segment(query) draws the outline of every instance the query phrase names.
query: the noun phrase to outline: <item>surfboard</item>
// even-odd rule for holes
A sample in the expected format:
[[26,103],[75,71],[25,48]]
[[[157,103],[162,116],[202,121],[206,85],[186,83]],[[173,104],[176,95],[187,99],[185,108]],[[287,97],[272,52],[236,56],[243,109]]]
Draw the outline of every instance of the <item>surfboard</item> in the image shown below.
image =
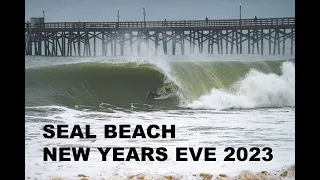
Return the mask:
[[156,97],[155,100],[167,99],[171,96],[159,96],[161,97]]
[[165,98],[167,97],[157,97],[159,98],[155,98],[155,100],[167,99]]

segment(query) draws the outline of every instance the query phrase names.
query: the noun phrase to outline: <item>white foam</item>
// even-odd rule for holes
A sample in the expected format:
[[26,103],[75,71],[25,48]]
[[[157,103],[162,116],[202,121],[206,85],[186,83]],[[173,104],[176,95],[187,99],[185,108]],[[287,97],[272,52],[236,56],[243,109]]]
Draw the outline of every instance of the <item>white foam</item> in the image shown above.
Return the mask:
[[249,73],[241,80],[234,84],[233,89],[235,90],[228,90],[212,89],[210,94],[203,95],[198,100],[188,104],[188,107],[198,109],[198,108],[209,109],[217,109],[240,108],[274,107],[295,106],[295,65],[291,62],[284,62],[281,67],[282,73],[281,75],[271,74],[265,74],[254,69],[251,69]]
[[[166,175],[181,176],[185,179],[192,179],[194,173],[207,173],[216,174],[223,173],[229,176],[237,175],[243,170],[249,170],[253,172],[279,170],[282,166],[294,164],[294,115],[292,108],[282,109],[254,109],[246,112],[240,111],[225,112],[213,110],[178,110],[147,112],[136,112],[128,113],[120,111],[114,111],[114,113],[96,112],[87,112],[56,106],[27,107],[37,113],[28,112],[25,118],[28,120],[26,124],[26,178],[47,179],[51,177],[60,177],[64,179],[78,179],[77,174],[85,174],[91,179],[112,178],[117,174],[121,176],[128,176],[140,173],[149,173],[161,176]],[[134,147],[138,149],[142,147],[167,147],[168,160],[164,162],[151,161],[139,162],[135,161],[125,162],[115,162],[108,156],[109,160],[105,162],[101,161],[101,157],[98,151],[92,151],[88,161],[52,162],[43,162],[43,147],[53,147],[89,147],[93,150],[97,147]],[[133,125],[141,124],[144,128],[151,124],[176,124],[176,139],[169,139],[127,139],[103,139],[104,124],[129,124]],[[222,150],[227,146],[236,147],[243,146],[248,148],[252,146],[265,147],[272,147],[274,158],[271,162],[260,161],[256,162],[224,162],[223,159],[227,153]],[[72,125],[79,124],[83,129],[86,124],[90,124],[92,130],[91,133],[97,135],[96,140],[76,138],[72,139],[46,139],[42,136],[44,124],[68,124],[70,133]],[[205,162],[202,155],[198,162],[192,161],[189,153],[187,162],[176,162],[174,147],[217,147],[217,161]],[[266,156],[261,151],[259,158]],[[36,118],[44,121],[36,120]]]

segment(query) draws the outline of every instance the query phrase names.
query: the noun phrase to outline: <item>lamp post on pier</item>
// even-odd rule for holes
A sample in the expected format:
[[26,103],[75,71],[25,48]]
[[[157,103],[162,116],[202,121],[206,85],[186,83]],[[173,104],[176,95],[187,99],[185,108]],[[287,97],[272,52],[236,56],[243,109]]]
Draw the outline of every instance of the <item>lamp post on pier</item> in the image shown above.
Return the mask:
[[118,21],[119,23],[120,12],[119,14],[119,9],[117,9],[117,15]]
[[240,27],[241,25],[241,17],[242,19],[241,14],[241,1],[240,4]]
[[[242,11],[241,6],[241,1],[239,5],[240,5],[240,20],[239,24],[240,28],[240,42],[242,42],[242,16],[241,18],[242,13],[241,15]],[[242,43],[240,43],[240,54],[242,54]]]
[[144,25],[146,28],[145,18],[146,14],[145,9],[145,7],[143,7],[143,11],[144,21]]

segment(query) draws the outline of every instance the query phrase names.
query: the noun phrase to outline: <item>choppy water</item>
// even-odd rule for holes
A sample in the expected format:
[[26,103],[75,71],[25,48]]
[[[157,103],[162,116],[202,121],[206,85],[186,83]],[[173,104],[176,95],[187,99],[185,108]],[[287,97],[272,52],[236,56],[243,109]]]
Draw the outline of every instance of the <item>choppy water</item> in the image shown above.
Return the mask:
[[[295,76],[294,61],[288,61],[284,59],[275,61],[218,60],[212,61],[197,59],[193,61],[159,60],[141,59],[84,60],[63,58],[58,58],[53,61],[40,57],[26,57],[26,131],[26,179],[50,179],[55,176],[65,179],[79,179],[78,174],[85,174],[91,179],[101,179],[124,178],[140,173],[150,173],[155,178],[159,178],[165,175],[169,175],[182,179],[197,179],[196,173],[226,174],[230,177],[238,175],[243,171],[260,172],[264,170],[272,172],[278,177],[282,169],[294,164],[295,150],[294,144],[295,140]],[[105,124],[130,124],[133,128],[136,124],[145,127],[151,124],[168,125],[174,124],[176,128],[176,138],[172,139],[103,139],[103,129]],[[95,147],[134,147],[138,150],[142,147],[166,147],[168,158],[165,162],[153,161],[135,162],[113,162],[110,155],[107,162],[101,161],[101,156]],[[45,139],[42,135],[45,124],[67,124],[71,126],[77,124],[83,127],[88,123],[91,127],[91,132],[97,135],[97,139]],[[229,147],[261,147],[272,147],[273,160],[268,162],[245,162],[223,162],[226,153],[223,149]],[[43,162],[43,147],[90,147],[92,151],[88,161],[54,162]],[[216,147],[216,162],[203,162],[203,155],[198,162],[189,161],[185,162],[175,162],[175,147]],[[149,88],[158,90],[166,98],[158,101],[149,101],[145,99],[145,93]],[[259,158],[263,156],[265,152],[260,152]]]

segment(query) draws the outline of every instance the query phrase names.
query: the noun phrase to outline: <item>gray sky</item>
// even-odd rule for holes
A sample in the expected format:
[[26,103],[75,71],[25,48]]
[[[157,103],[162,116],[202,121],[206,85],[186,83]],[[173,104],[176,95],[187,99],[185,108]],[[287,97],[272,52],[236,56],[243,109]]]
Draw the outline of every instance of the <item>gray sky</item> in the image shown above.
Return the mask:
[[25,19],[27,20],[31,17],[42,17],[42,11],[44,8],[46,22],[69,21],[117,21],[117,10],[119,7],[120,13],[120,21],[143,21],[143,5],[146,9],[146,20],[203,20],[206,16],[210,19],[226,19],[239,18],[239,4],[242,3],[242,18],[253,18],[254,16],[267,18],[270,17],[295,17],[295,0],[26,0],[26,15]]

